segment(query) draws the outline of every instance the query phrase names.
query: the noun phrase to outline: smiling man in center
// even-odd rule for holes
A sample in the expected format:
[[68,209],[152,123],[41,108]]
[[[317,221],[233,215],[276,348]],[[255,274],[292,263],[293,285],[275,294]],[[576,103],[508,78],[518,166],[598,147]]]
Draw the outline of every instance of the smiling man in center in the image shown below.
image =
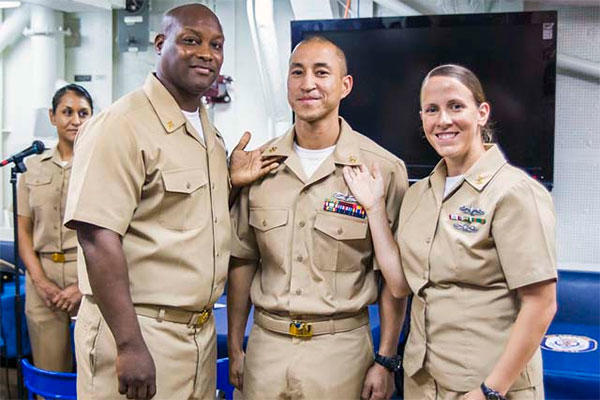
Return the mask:
[[[373,255],[373,246],[364,209],[351,197],[342,172],[344,166],[378,165],[385,180],[387,214],[394,217],[391,226],[395,231],[401,200],[408,185],[406,169],[402,161],[350,127],[339,115],[340,101],[351,93],[353,78],[347,72],[345,55],[339,47],[324,37],[307,38],[295,48],[290,59],[287,82],[289,102],[296,116],[295,125],[283,136],[275,139],[266,146],[265,155],[285,158],[277,169],[243,190],[232,211],[234,234],[228,288],[230,379],[247,399],[312,399],[389,398],[393,390],[393,374],[381,364],[392,370],[405,306],[403,300],[395,300],[384,283],[378,291],[380,276]],[[375,363],[367,306],[380,299],[381,338],[379,363]],[[254,323],[245,354],[242,348],[245,326],[251,303],[255,304]]]

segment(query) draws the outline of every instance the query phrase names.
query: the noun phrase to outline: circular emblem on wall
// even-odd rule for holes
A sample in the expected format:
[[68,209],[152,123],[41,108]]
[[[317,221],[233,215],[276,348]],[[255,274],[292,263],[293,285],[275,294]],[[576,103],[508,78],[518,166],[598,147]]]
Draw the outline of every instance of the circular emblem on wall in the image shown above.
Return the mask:
[[585,336],[562,334],[552,334],[550,335],[546,335],[542,341],[541,346],[544,350],[559,352],[580,353],[593,351],[597,350],[598,344],[596,340]]

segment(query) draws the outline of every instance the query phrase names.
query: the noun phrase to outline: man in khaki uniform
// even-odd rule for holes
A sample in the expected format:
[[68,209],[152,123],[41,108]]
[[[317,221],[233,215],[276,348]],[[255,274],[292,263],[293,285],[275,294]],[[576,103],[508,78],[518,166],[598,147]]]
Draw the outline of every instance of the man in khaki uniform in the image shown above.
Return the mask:
[[[288,77],[288,99],[296,116],[296,124],[286,135],[269,142],[265,154],[282,156],[286,162],[263,179],[244,189],[232,212],[235,236],[229,275],[228,292],[230,375],[233,383],[247,399],[355,399],[361,396],[368,398],[382,398],[391,396],[392,374],[378,364],[374,364],[373,346],[370,333],[367,306],[378,300],[378,274],[373,263],[373,250],[365,214],[349,193],[342,174],[343,166],[379,163],[386,183],[387,215],[397,216],[401,201],[408,184],[404,164],[397,158],[351,128],[338,114],[340,101],[351,92],[352,77],[346,73],[345,55],[336,45],[322,37],[313,37],[300,43],[291,55]],[[385,356],[395,355],[404,306],[404,302],[394,300],[384,284],[380,300],[382,327],[380,353]],[[245,355],[241,346],[251,300],[255,306],[254,323]],[[397,217],[393,217],[392,228],[397,228]]]
[[[498,383],[488,379],[505,349],[520,310],[545,284],[553,287],[557,276],[555,256],[555,217],[551,197],[545,189],[522,171],[508,164],[497,145],[486,145],[486,152],[465,174],[456,188],[444,197],[444,189],[447,172],[444,161],[440,161],[429,177],[415,184],[407,193],[402,206],[398,236],[403,271],[413,294],[410,333],[404,354],[405,388],[404,398],[409,399],[462,399],[465,392],[473,391],[482,397],[479,387],[484,380],[492,388]],[[507,392],[507,399],[544,399],[541,351],[537,349]]]
[[[155,39],[155,48],[160,57],[156,74],[149,74],[143,87],[122,98],[87,124],[77,140],[73,170],[65,221],[68,226],[76,229],[85,259],[79,266],[81,288],[84,296],[76,328],[78,371],[78,396],[87,399],[111,399],[125,393],[128,398],[203,399],[215,397],[216,340],[212,306],[223,291],[229,257],[230,223],[228,209],[229,181],[224,144],[219,134],[209,121],[200,98],[217,77],[223,60],[223,34],[217,17],[206,7],[196,4],[174,8],[164,16],[162,31]],[[244,153],[242,141],[232,154],[232,184],[242,184],[251,172],[234,173],[233,167],[251,158],[260,165],[253,172],[267,173],[255,153]]]

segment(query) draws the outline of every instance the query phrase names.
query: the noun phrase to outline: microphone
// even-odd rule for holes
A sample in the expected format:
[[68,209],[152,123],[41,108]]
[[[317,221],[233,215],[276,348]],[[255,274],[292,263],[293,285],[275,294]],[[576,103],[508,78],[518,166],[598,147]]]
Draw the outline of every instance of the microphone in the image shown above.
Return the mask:
[[44,143],[39,140],[35,140],[32,145],[18,153],[15,154],[4,160],[0,162],[0,168],[12,162],[18,163],[23,161],[21,160],[28,156],[35,154],[41,154],[45,149]]

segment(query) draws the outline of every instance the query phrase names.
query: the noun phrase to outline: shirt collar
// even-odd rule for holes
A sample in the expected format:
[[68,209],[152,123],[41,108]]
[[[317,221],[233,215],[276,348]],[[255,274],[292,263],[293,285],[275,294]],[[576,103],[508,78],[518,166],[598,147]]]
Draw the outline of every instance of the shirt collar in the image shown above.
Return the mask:
[[151,104],[154,110],[158,116],[166,132],[171,133],[186,123],[186,118],[182,113],[179,106],[173,97],[153,73],[149,73],[143,86],[143,89]]
[[360,153],[360,149],[357,138],[349,124],[341,117],[339,117],[340,123],[340,134],[333,155],[335,163],[343,165],[356,166],[361,164]]
[[49,159],[60,162],[60,158],[57,147],[56,146],[51,149],[47,149],[42,153],[40,157],[40,161],[45,161]]
[[[467,182],[478,191],[482,191],[485,187],[500,169],[507,161],[505,157],[497,144],[484,144],[485,152],[464,174],[466,183]],[[438,163],[429,176],[430,182],[433,186],[437,186],[435,182],[444,181],[447,175],[447,169],[443,158]]]
[[[355,133],[346,121],[342,117],[338,117],[340,125],[340,134],[337,141],[333,155],[334,162],[337,164],[348,165],[361,165],[359,146],[356,139]],[[261,153],[266,156],[279,156],[288,157],[294,151],[293,147],[295,135],[295,128],[291,127],[285,134],[278,138]]]
[[486,150],[484,154],[465,174],[465,181],[467,182],[477,190],[481,192],[500,169],[507,162],[505,157],[497,144],[484,144],[485,150]]
[[48,149],[47,149],[41,154],[40,159],[41,162],[49,160],[51,160],[53,163],[62,168],[70,168],[72,163],[72,161],[68,161],[67,163],[63,165],[63,160],[61,159],[59,151],[57,146],[52,147],[54,148]]

